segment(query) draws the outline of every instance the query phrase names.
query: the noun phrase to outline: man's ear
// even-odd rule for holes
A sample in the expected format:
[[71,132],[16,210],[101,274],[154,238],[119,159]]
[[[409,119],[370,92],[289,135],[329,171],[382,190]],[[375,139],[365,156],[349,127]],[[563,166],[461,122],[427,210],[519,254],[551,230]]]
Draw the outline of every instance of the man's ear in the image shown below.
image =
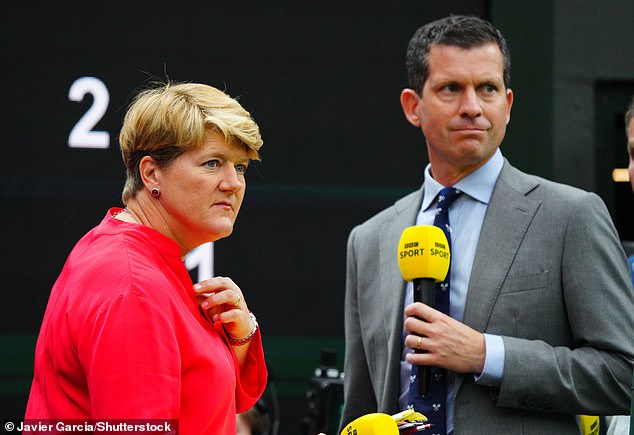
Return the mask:
[[411,89],[407,88],[401,92],[400,100],[403,111],[407,120],[413,125],[417,127],[421,127],[421,122],[419,114],[418,109],[421,99],[420,95],[415,91]]
[[512,90],[511,89],[507,89],[506,93],[507,99],[507,109],[506,122],[507,126],[510,120],[511,109],[514,99],[514,95]]
[[159,174],[159,168],[156,162],[152,157],[148,156],[144,156],[141,160],[139,164],[139,172],[144,185],[149,189],[153,188],[160,185]]

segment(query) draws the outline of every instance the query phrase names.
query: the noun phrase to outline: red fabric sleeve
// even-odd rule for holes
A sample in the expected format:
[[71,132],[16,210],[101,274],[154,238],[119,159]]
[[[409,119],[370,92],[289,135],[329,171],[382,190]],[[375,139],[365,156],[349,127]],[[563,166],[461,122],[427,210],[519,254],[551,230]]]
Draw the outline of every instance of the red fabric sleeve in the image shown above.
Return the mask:
[[[268,374],[264,356],[260,331],[259,329],[250,344],[247,356],[237,378],[236,391],[236,412],[239,413],[247,410],[254,405],[264,392],[266,387]],[[237,361],[234,353],[234,360],[237,367]]]
[[178,343],[169,321],[155,308],[150,300],[137,295],[126,294],[117,297],[102,306],[93,319],[88,320],[80,335],[77,347],[79,357],[86,372],[87,386],[91,397],[92,417],[98,419],[178,419],[180,412],[180,386],[181,372]]

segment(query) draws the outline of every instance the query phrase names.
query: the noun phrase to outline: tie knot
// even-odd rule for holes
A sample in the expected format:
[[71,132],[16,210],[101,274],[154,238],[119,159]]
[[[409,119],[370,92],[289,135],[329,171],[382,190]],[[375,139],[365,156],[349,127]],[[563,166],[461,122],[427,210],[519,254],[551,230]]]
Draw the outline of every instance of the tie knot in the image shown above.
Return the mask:
[[451,185],[450,187],[446,187],[441,190],[438,195],[438,207],[446,210],[459,196],[462,192]]

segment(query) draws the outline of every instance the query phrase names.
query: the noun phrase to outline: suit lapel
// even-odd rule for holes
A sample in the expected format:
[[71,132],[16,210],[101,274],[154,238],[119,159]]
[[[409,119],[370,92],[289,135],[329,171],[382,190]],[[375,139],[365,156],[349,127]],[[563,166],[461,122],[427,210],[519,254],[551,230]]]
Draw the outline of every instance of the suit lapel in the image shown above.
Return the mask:
[[415,224],[417,214],[420,206],[423,191],[419,191],[406,197],[395,204],[396,213],[394,219],[384,224],[381,228],[381,239],[379,264],[380,272],[380,286],[384,307],[389,308],[387,315],[387,320],[389,325],[394,325],[396,321],[402,317],[402,304],[396,305],[393,300],[400,297],[400,301],[402,302],[406,285],[406,283],[403,279],[398,266],[397,256],[398,242],[404,229],[407,227]]
[[379,276],[380,276],[379,289],[381,293],[381,300],[385,311],[385,331],[388,348],[388,370],[383,398],[385,402],[399,395],[400,375],[400,362],[402,349],[403,309],[404,296],[407,283],[403,279],[398,266],[397,255],[398,242],[403,231],[407,227],[415,224],[417,214],[420,207],[422,196],[422,189],[396,202],[395,207],[395,215],[394,219],[384,224],[380,229]]
[[505,162],[503,169],[497,182],[484,219],[469,283],[464,315],[464,322],[476,330],[485,331],[496,300],[523,238],[541,202],[527,198],[527,194],[537,186],[535,179],[528,177]]

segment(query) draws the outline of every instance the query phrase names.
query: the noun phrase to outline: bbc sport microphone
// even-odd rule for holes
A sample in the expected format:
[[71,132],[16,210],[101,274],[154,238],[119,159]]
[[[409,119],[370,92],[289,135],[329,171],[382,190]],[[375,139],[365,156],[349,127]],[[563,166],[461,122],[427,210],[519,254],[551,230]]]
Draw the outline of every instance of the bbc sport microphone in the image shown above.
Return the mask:
[[341,431],[340,435],[399,435],[398,425],[392,416],[382,413],[372,413],[361,416],[350,423]]
[[[419,225],[406,228],[402,234],[398,246],[398,261],[400,270],[404,279],[409,282],[413,281],[414,293],[414,302],[421,302],[435,309],[434,283],[444,281],[449,269],[450,259],[449,245],[445,234],[439,227],[428,225]],[[429,366],[418,366],[418,378],[419,391],[422,396],[427,393],[430,382],[431,371]],[[416,348],[415,353],[425,352]]]

